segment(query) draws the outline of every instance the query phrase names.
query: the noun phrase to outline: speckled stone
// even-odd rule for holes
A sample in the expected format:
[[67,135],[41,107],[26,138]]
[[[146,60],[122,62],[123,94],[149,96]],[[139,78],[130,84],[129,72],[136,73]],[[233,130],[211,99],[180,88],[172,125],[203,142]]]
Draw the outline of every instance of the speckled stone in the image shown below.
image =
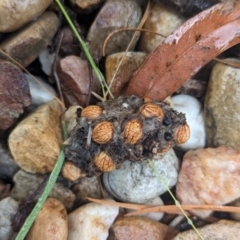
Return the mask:
[[44,204],[42,208],[38,214],[27,236],[26,240],[67,240],[68,230],[68,223],[67,212],[63,204],[59,201],[53,198],[48,198]]
[[[211,224],[210,224],[198,229],[203,239],[208,240],[239,240],[240,238],[240,223],[238,222],[226,220],[221,220],[215,223]],[[199,237],[194,230],[189,230],[178,234],[173,240],[199,240]]]
[[46,173],[51,172],[57,160],[60,150],[62,142],[62,135],[60,127],[60,119],[62,111],[61,106],[56,100],[50,102],[41,106],[19,123],[11,133],[8,140],[9,147],[14,159],[19,166],[24,170],[31,173]]
[[[103,174],[103,182],[108,192],[118,199],[123,201],[137,203],[145,203],[162,194],[167,190],[156,175],[156,174],[150,165],[147,161],[132,163],[129,161],[125,161],[120,168],[111,172]],[[169,188],[170,188],[176,184],[178,175],[179,163],[178,159],[171,148],[167,153],[157,155],[152,159],[155,166],[157,170],[165,180]]]
[[[184,156],[176,187],[176,194],[181,204],[192,205],[223,205],[231,202],[240,197],[240,190],[239,186],[240,178],[239,171],[240,173],[240,151],[225,147],[220,147],[216,148],[210,148],[198,149],[194,151],[188,151]],[[213,212],[210,210],[193,210],[192,213],[203,218],[207,217]]]
[[129,83],[135,71],[142,65],[145,60],[147,56],[147,54],[142,52],[121,52],[109,55],[106,59],[105,67],[106,73],[106,80],[114,97],[117,97],[121,95],[126,94],[126,90]]
[[0,201],[0,239],[3,240],[8,240],[13,238],[14,234],[12,227],[11,228],[12,217],[16,214],[19,204],[17,201],[10,197],[7,197]]
[[[208,84],[207,93],[205,99],[205,106],[204,110],[206,127],[207,140],[207,144],[209,147],[226,146],[231,147],[237,150],[240,150],[240,133],[240,106],[239,102],[240,96],[240,69],[238,68],[223,64],[224,63],[216,63],[212,70],[210,79]],[[235,59],[230,59],[228,60],[237,62],[239,65],[240,61]]]
[[145,217],[133,216],[129,216],[131,217],[122,217],[116,220],[113,226],[114,233],[117,239],[120,240],[130,239],[133,240],[164,240],[167,232],[168,228],[167,226],[157,221],[152,220]]
[[[34,193],[47,176],[48,175],[35,174],[31,174],[26,172],[22,170],[19,170],[15,175],[13,179],[14,183],[14,186],[11,192],[11,196],[15,199],[21,201],[23,201],[27,199],[30,195]],[[54,198],[62,202],[69,211],[72,207],[75,200],[75,196],[71,190],[59,182],[56,182],[49,196],[50,197]]]
[[[162,5],[159,1],[153,0],[155,1],[151,1],[151,5],[148,17],[146,21],[143,26],[143,29],[147,29],[148,30],[155,32],[154,33],[145,32],[142,32],[141,35],[139,43],[139,50],[145,52],[149,53],[151,52],[159,45],[165,40],[165,37],[169,36],[172,32],[180,26],[185,20],[179,13],[175,12],[171,9]],[[153,34],[158,33],[164,36],[162,36],[155,34]]]
[[[110,0],[106,1],[96,17],[89,30],[87,37],[87,39],[89,50],[94,58],[99,59],[102,57],[102,50],[103,44],[107,36],[115,30],[125,28],[136,28],[141,18],[142,12],[140,6],[133,0],[121,1],[123,0]],[[106,47],[106,53],[107,55],[118,52],[125,51],[132,37],[133,33],[128,31],[124,31],[117,34],[111,38]],[[136,44],[137,38],[136,38],[130,49],[133,50]]]
[[50,4],[51,4],[52,0],[33,0],[35,1],[24,0],[20,1],[16,0],[1,0],[0,3],[0,32],[10,32],[14,31],[18,29],[35,18],[42,14]]

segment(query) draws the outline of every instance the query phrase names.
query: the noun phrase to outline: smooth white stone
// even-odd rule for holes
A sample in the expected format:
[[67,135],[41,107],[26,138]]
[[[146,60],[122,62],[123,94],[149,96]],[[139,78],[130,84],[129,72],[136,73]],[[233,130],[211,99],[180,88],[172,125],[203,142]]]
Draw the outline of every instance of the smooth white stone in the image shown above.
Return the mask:
[[11,226],[12,217],[16,214],[18,207],[19,203],[12,198],[11,197],[7,197],[0,201],[0,239],[3,240],[7,240],[12,239],[12,238],[14,235],[14,233]]
[[[165,185],[163,184],[150,165],[148,161],[138,162],[133,163],[129,161],[125,161],[119,169],[103,174],[103,182],[108,192],[112,195],[118,199],[126,202],[141,203],[145,203],[157,197],[167,191]],[[163,154],[155,155],[152,161],[157,171],[164,180],[169,188],[175,185],[177,181],[179,166],[179,162],[177,157],[171,148],[167,153]]]
[[[68,240],[94,240],[92,239],[101,240],[106,240],[108,236],[108,231],[113,222],[118,214],[119,210],[118,206],[113,206],[96,203],[90,203],[78,208],[72,212],[68,216]],[[108,201],[113,201],[112,199]]]
[[195,98],[191,96],[187,95],[177,95],[173,97],[172,98],[173,103],[173,107],[176,111],[180,112],[185,113],[186,119],[190,129],[190,137],[186,143],[178,145],[178,147],[185,151],[190,150],[192,150],[205,147],[206,145],[206,134],[204,122],[204,117],[203,108],[200,102]]
[[51,54],[49,53],[49,49],[47,48],[43,50],[39,55],[39,60],[41,64],[43,72],[47,75],[50,76],[52,75],[52,70],[53,64],[55,60],[55,53]]
[[[27,74],[25,74],[26,77],[28,81],[30,89],[30,93],[32,98],[32,103],[29,107],[29,110],[32,110],[38,107],[39,106],[44,104],[53,100],[55,98],[52,96],[57,96],[57,94],[53,87],[48,84],[42,79],[38,77],[35,76],[40,83],[39,83],[31,76]],[[45,88],[40,84],[42,84],[47,88]],[[53,95],[51,95],[50,93],[51,92]],[[48,91],[46,90],[48,89]]]

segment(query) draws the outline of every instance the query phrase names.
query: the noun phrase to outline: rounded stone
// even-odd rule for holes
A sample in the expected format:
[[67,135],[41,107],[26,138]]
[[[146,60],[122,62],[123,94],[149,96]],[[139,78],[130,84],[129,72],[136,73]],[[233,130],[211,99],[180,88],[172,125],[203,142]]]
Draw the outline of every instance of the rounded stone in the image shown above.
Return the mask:
[[[239,146],[240,138],[239,132],[240,130],[240,104],[239,106],[240,90],[239,86],[240,84],[240,69],[238,68],[221,63],[217,63],[212,70],[210,79],[208,85],[205,101],[204,115],[205,119],[207,140],[207,147],[213,147],[224,146],[233,148],[240,151],[240,144]],[[226,59],[229,61],[239,63],[240,61],[236,59]]]
[[[97,59],[101,58],[103,53],[102,50],[105,40],[108,36],[111,33],[115,30],[127,28],[136,28],[140,21],[142,13],[140,6],[133,0],[124,1],[120,0],[111,0],[105,2],[105,3],[98,13],[96,17],[89,30],[87,37],[88,46],[89,50],[93,57]],[[130,31],[123,31],[118,33],[111,37],[106,46],[106,55],[118,52],[125,51],[134,33]],[[133,50],[135,47],[137,41],[136,37],[129,50]]]
[[143,63],[146,60],[147,54],[142,52],[120,52],[113,54],[109,55],[106,59],[105,67],[106,73],[106,80],[114,97],[117,97],[126,93],[126,90],[129,83],[131,79],[132,75]]
[[119,212],[119,208],[117,206],[113,206],[97,203],[89,203],[78,208],[72,212],[68,216],[68,240],[85,239],[96,239],[103,240],[107,239],[109,233],[109,229],[114,221]]
[[[149,53],[153,51],[156,47],[162,43],[165,39],[168,36],[184,22],[185,20],[180,14],[167,7],[166,7],[157,1],[153,1],[152,0],[148,18],[144,24],[143,29],[147,29],[153,32],[155,33],[142,32],[141,35],[139,42],[139,50],[145,52]],[[154,34],[158,33],[162,35],[160,35]]]
[[33,0],[35,1],[24,0],[18,1],[20,0],[1,0],[0,3],[0,32],[10,32],[14,31],[18,29],[38,16],[40,16],[47,8],[50,4],[51,4],[52,0]]
[[188,95],[181,94],[173,97],[172,96],[173,106],[174,110],[184,113],[186,117],[187,123],[189,125],[190,131],[190,137],[185,143],[178,145],[178,149],[179,148],[185,151],[201,148],[205,147],[206,145],[206,133],[205,129],[204,118],[203,107],[198,99],[192,96]]
[[68,231],[68,223],[67,212],[63,204],[59,201],[53,198],[48,198],[44,204],[37,217],[27,236],[26,240],[40,240],[44,239],[46,240],[50,239],[59,240],[65,240],[67,239]]
[[19,204],[19,203],[12,198],[11,197],[7,197],[0,201],[0,239],[3,240],[15,239],[14,236],[15,235],[11,225],[12,223],[12,219],[17,212]]
[[[55,13],[47,11],[40,17],[35,21],[20,30],[14,34],[7,38],[0,44],[0,48],[11,57],[24,67],[28,66],[31,63],[37,58],[43,49],[44,49],[49,45],[53,37],[57,31],[59,23],[59,19]],[[1,58],[6,59],[6,57],[2,54],[0,54]]]
[[[127,202],[141,203],[145,203],[162,194],[167,191],[165,186],[156,174],[154,169],[150,165],[148,161],[132,163],[129,161],[125,161],[120,168],[111,172],[103,174],[103,182],[108,192],[118,199]],[[170,188],[176,184],[178,175],[179,163],[178,159],[173,150],[172,149],[164,154],[155,155],[152,161],[157,171],[161,176],[164,180],[169,188]]]
[[62,113],[62,109],[60,104],[55,100],[41,106],[19,123],[11,133],[8,140],[9,147],[14,159],[19,166],[24,170],[31,173],[46,173],[51,172],[57,160],[58,156],[60,152],[62,141],[62,135],[60,125],[60,118]]

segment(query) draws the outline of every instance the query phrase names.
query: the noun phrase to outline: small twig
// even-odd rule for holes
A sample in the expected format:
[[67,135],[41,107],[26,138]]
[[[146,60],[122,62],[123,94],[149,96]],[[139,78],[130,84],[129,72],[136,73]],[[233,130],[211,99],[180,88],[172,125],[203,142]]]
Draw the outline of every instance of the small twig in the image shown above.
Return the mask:
[[[55,58],[53,65],[53,74],[57,87],[59,96],[62,102],[64,103],[64,100],[62,92],[59,78],[57,72],[56,67],[57,69],[58,57],[58,56],[62,40],[63,36],[62,32],[59,36],[59,40],[57,44],[57,46]],[[65,104],[64,105],[65,107]]]
[[[114,202],[104,199],[96,199],[88,197],[86,199],[92,202],[93,202],[114,206],[116,206],[129,209],[133,209],[137,210],[126,214],[124,215],[126,216],[137,215],[139,214],[153,212],[163,212],[173,214],[181,214],[181,211],[180,211],[178,206],[174,205],[170,205],[154,206],[139,204],[126,203],[118,202]],[[207,205],[181,205],[182,208],[187,211],[198,210],[210,210],[220,212],[236,212],[240,213],[240,207],[231,206],[227,206]],[[206,218],[204,218],[204,220],[211,221],[216,221],[216,218],[210,217]]]
[[96,93],[92,91],[91,94],[92,92],[93,96],[95,96],[99,101],[104,102],[105,100],[105,99],[101,97],[101,96]]
[[231,66],[235,67],[240,68],[240,63],[239,62],[235,62],[227,59],[228,60],[225,59],[213,58],[215,61],[226,64],[230,66]]
[[[119,70],[121,65],[127,54],[133,42],[137,35],[137,31],[139,31],[142,27],[146,20],[149,13],[150,6],[150,2],[149,0],[144,14],[144,15],[141,20],[132,37],[131,40],[128,45],[124,55],[123,56],[120,60],[115,71],[113,76],[109,84],[109,88],[106,93],[107,94],[112,85],[115,78]],[[119,30],[117,30],[115,31],[109,35],[108,36],[105,41],[103,47],[103,57],[105,54],[105,48],[108,41],[115,33],[121,31]],[[121,30],[122,32],[123,30],[123,29]]]
[[[49,53],[52,54],[55,52],[56,44],[56,43],[58,40],[59,36],[61,33],[61,29],[62,25],[63,15],[61,11],[58,11],[58,17],[59,21],[58,19],[59,23],[57,33],[56,32],[55,36],[53,40],[53,44],[52,42]],[[62,0],[63,4],[64,4],[64,2],[66,1]]]
[[93,75],[92,70],[89,65],[88,63],[89,78],[89,86],[88,93],[86,101],[86,106],[90,105],[89,104],[92,90],[93,82]]
[[108,42],[110,39],[111,38],[116,34],[120,32],[127,31],[133,31],[146,32],[161,36],[161,37],[165,38],[168,37],[164,35],[153,31],[147,29],[131,28],[121,28],[123,29],[119,29],[115,30],[108,35],[105,40],[103,46],[102,50],[103,54],[104,57],[106,54],[106,47],[108,43]]
[[42,182],[34,192],[23,202],[20,205],[17,212],[14,216],[12,222],[12,227],[15,232],[19,231],[27,217],[30,212],[31,211],[34,204],[34,201],[35,199],[40,193],[45,186],[48,179],[49,179],[49,174]]

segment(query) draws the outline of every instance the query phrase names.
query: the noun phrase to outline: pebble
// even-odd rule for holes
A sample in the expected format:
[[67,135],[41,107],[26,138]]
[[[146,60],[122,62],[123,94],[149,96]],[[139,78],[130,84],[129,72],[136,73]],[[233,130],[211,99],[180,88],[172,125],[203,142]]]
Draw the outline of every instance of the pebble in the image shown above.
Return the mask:
[[[60,31],[61,36],[62,34],[62,39],[60,48],[59,49],[59,56],[64,57],[72,55],[79,56],[81,55],[81,48],[79,42],[79,41],[69,26],[64,26]],[[82,30],[80,30],[83,35],[85,35],[85,30],[80,28]]]
[[[102,56],[102,48],[105,40],[107,36],[115,30],[125,28],[136,28],[141,18],[142,12],[140,6],[133,0],[124,1],[120,0],[110,0],[106,1],[96,17],[89,30],[86,41],[88,42],[88,47],[90,52],[95,59],[100,59]],[[133,33],[129,31],[124,31],[117,34],[111,38],[106,47],[106,55],[118,52],[125,51],[128,45],[131,40]],[[136,38],[129,50],[133,50],[135,46],[138,39]]]
[[[165,40],[165,37],[169,36],[172,32],[180,26],[185,20],[180,14],[175,12],[171,9],[167,8],[157,1],[156,0],[151,2],[150,10],[149,13],[148,17],[143,26],[143,29],[146,29],[155,32],[154,33],[150,33],[146,32],[142,32],[141,35],[139,42],[139,50],[145,52],[150,53]],[[162,36],[155,34],[153,34],[158,33],[164,36]]]
[[[51,12],[45,12],[42,16],[35,21],[20,30],[5,40],[0,44],[0,48],[24,67],[28,66],[31,63],[36,59],[43,49],[45,49],[49,44],[57,31],[59,22],[58,18],[55,13]],[[0,54],[1,58],[7,58]]]
[[17,164],[24,170],[31,173],[46,173],[51,172],[57,160],[60,150],[62,142],[62,136],[60,127],[61,107],[59,103],[55,100],[43,105],[36,109],[33,113],[28,116],[17,125],[11,133],[8,140],[10,150]]
[[78,112],[79,111],[82,109],[79,105],[75,105],[77,106],[72,106],[67,109],[64,113],[63,118],[66,124],[66,128],[67,128],[68,135],[70,135],[70,134],[73,129],[77,124]]
[[118,219],[114,222],[113,229],[115,235],[118,240],[124,240],[128,239],[135,240],[164,240],[168,229],[167,225],[165,225],[157,221],[152,220],[145,217],[135,216],[131,216],[127,217],[122,217]]
[[0,200],[4,199],[5,198],[10,196],[11,188],[11,184],[5,183],[5,182],[0,180]]
[[33,224],[27,236],[26,240],[60,240],[67,240],[68,230],[68,223],[67,212],[63,204],[59,201],[53,198],[48,198],[44,204]]
[[[240,134],[239,136],[240,128],[240,107],[239,103],[240,93],[239,83],[240,79],[240,69],[238,68],[223,64],[224,63],[218,63],[212,68],[211,76],[209,82],[205,99],[205,106],[204,110],[206,126],[207,140],[207,144],[209,147],[226,146],[231,147],[237,150],[240,150]],[[240,61],[235,59],[225,59],[235,62],[240,63]]]
[[190,128],[190,138],[183,144],[178,145],[178,149],[179,148],[185,151],[190,150],[192,150],[205,147],[206,145],[206,134],[204,121],[204,117],[203,108],[200,102],[194,97],[187,95],[182,95],[184,94],[180,95],[177,95],[172,97],[173,104],[173,108],[177,111],[180,112],[185,113],[186,119],[188,124]]
[[[240,221],[240,213],[238,212],[231,212],[230,215],[231,216],[233,220]],[[240,198],[239,198],[235,200],[228,205],[239,207],[240,207]]]
[[[226,147],[214,148],[198,149],[194,151],[188,151],[184,156],[176,188],[176,194],[182,205],[185,204],[203,205],[207,204],[212,205],[223,205],[231,202],[240,197],[240,190],[239,186],[240,176],[239,174],[240,170],[240,152]],[[211,210],[202,211],[196,210],[191,212],[202,218],[208,217],[211,213]]]
[[108,236],[108,231],[113,222],[118,214],[119,208],[115,206],[106,205],[97,203],[89,203],[78,208],[72,212],[68,216],[68,227],[69,231],[68,236],[68,240],[74,240],[79,239],[90,240],[94,239],[101,240],[106,240]]
[[7,144],[6,144],[2,141],[0,141],[0,178],[1,180],[10,181],[13,177],[15,173],[19,170],[19,166],[16,163],[12,157],[8,148],[7,149]]
[[[167,191],[167,190],[158,177],[157,177],[155,172],[147,161],[133,163],[129,161],[125,161],[119,169],[103,174],[103,182],[108,192],[119,200],[126,202],[139,203],[144,203],[148,202]],[[168,187],[170,188],[176,184],[178,175],[179,163],[178,159],[173,150],[171,149],[164,154],[155,155],[153,159],[153,163],[159,173],[166,182]]]
[[[62,91],[66,106],[79,105],[85,108],[89,100],[91,104],[94,99],[91,93],[89,97],[89,90],[94,92],[99,93],[100,89],[100,85],[99,82],[92,72],[90,73],[91,69],[87,61],[76,56],[69,56],[60,60],[57,69],[57,73],[60,80]],[[92,78],[91,75],[92,74]]]
[[[240,223],[238,222],[227,220],[221,220],[217,222],[210,224],[198,229],[203,239],[208,240],[239,240],[240,236],[240,232],[239,231],[240,227]],[[195,240],[199,240],[199,237],[193,229],[186,231],[178,234],[173,240],[184,240],[188,239]]]
[[196,98],[204,98],[206,93],[207,87],[207,82],[202,80],[194,79],[190,79],[186,81],[175,93],[180,94],[188,95],[192,96]]
[[53,63],[54,63],[56,56],[56,54],[54,53],[50,54],[50,50],[49,48],[45,48],[39,55],[38,58],[41,65],[41,68],[46,75],[48,76],[52,76]]
[[92,176],[94,177],[89,177],[81,178],[78,183],[73,186],[72,189],[72,190],[76,197],[76,203],[80,205],[87,203],[86,197],[88,197],[100,199],[102,198],[101,184],[100,179],[96,176]]
[[[162,212],[151,212],[147,213],[143,213],[138,215],[139,216],[143,216],[153,220],[160,221],[163,217],[164,213]],[[150,201],[145,203],[145,205],[152,206],[163,206],[164,204],[161,198],[159,197],[157,197],[155,198]],[[127,209],[126,212],[129,213],[134,211],[135,210],[129,209]]]
[[19,204],[17,201],[10,197],[7,197],[0,201],[0,239],[3,240],[8,240],[13,239],[13,237],[15,234],[11,226],[13,216],[16,214]]
[[82,173],[81,169],[75,165],[75,164],[70,161],[65,161],[65,162],[62,168],[61,172],[63,177],[68,180],[72,182],[77,181],[79,178],[84,177],[85,177],[86,174],[84,173]]
[[54,97],[52,96],[57,96],[57,94],[54,88],[41,78],[39,77],[33,76],[39,81],[37,81],[31,76],[27,74],[24,74],[29,84],[30,92],[32,98],[32,102],[30,106],[28,107],[28,111],[31,111],[44,104],[53,100],[54,100]]
[[0,60],[0,84],[1,88],[0,93],[0,133],[6,130],[11,127],[20,115],[24,112],[24,108],[28,107],[31,103],[31,98],[28,84],[27,80],[22,72],[18,67],[11,63],[7,61]]
[[16,0],[1,0],[0,3],[0,32],[11,32],[16,30],[20,28],[35,18],[41,15],[47,8],[50,4],[51,4],[52,0],[33,0],[35,1],[24,0],[20,1]]
[[[14,182],[14,186],[11,192],[11,196],[15,199],[21,201],[23,201],[27,199],[30,195],[34,193],[47,176],[48,175],[35,174],[31,174],[26,172],[22,170],[19,170],[15,175],[13,179]],[[75,196],[72,191],[68,188],[64,186],[60,182],[56,182],[49,196],[58,200],[62,202],[69,211],[72,207],[75,200]]]
[[70,1],[76,10],[77,11],[83,12],[85,13],[90,12],[99,7],[104,1],[105,0],[70,0]]
[[[141,66],[145,59],[146,59],[147,55],[146,53],[138,52],[119,52],[121,53],[117,53],[109,55],[106,59],[105,68],[106,76],[106,80],[109,86],[111,91],[115,98],[121,95],[126,94],[126,89],[130,80],[131,80],[132,74]],[[120,63],[120,67],[117,69],[117,68]]]

